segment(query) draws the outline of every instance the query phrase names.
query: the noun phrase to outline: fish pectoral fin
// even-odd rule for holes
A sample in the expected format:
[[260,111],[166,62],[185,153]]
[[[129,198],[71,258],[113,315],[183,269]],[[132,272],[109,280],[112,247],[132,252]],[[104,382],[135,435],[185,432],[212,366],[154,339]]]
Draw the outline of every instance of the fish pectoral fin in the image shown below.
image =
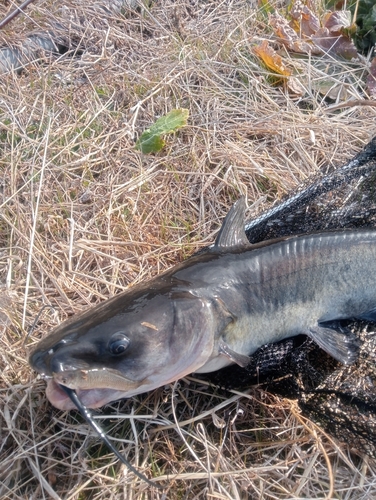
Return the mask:
[[359,351],[359,342],[355,336],[349,332],[348,334],[342,333],[333,329],[317,325],[317,326],[310,328],[306,334],[324,350],[334,358],[346,365],[352,365],[357,359]]
[[226,356],[232,361],[242,367],[246,367],[250,362],[250,357],[242,354],[238,353],[230,348],[224,341],[220,341],[219,346],[219,353]]

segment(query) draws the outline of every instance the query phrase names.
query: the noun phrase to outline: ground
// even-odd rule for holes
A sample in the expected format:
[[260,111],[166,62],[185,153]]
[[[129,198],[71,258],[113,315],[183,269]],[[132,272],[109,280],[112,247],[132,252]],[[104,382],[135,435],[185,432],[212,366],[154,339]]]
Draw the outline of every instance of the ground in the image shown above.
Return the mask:
[[[375,135],[375,110],[364,83],[369,68],[366,58],[352,63],[323,56],[297,56],[283,49],[273,34],[266,13],[251,1],[160,0],[137,10],[112,2],[113,11],[99,9],[103,2],[59,4],[47,1],[29,5],[26,16],[19,16],[1,32],[3,43],[19,46],[28,34],[50,32],[69,51],[51,57],[44,53],[20,73],[2,74],[0,107],[1,177],[0,205],[1,345],[0,419],[1,423],[0,498],[122,499],[162,498],[160,491],[152,491],[117,462],[75,412],[59,412],[46,401],[44,384],[28,366],[28,351],[63,320],[165,270],[211,242],[231,204],[244,194],[251,218],[319,171],[344,164]],[[274,396],[257,387],[233,393],[189,378],[176,384],[103,408],[100,421],[116,444],[139,470],[162,485],[169,499],[286,499],[313,498],[376,499],[375,462],[337,442],[301,414],[295,401]],[[146,156],[135,148],[135,141],[156,119],[175,108],[189,109],[188,126],[166,137],[163,151]],[[299,92],[277,82],[253,51],[265,39],[280,51],[299,84]],[[1,18],[10,7],[1,5]]]

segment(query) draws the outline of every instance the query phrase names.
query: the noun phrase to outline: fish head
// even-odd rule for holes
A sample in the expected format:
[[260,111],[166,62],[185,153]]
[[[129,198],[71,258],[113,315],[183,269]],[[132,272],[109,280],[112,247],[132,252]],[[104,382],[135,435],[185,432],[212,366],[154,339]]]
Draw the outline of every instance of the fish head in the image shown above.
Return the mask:
[[90,408],[97,408],[109,402],[151,390],[183,377],[204,365],[211,355],[214,341],[215,316],[211,302],[188,291],[154,288],[150,285],[129,293],[122,294],[65,322],[40,342],[30,356],[29,363],[42,377],[47,379],[47,397],[54,406],[64,410],[74,408],[73,404],[59,385],[64,385],[76,390],[84,405]]

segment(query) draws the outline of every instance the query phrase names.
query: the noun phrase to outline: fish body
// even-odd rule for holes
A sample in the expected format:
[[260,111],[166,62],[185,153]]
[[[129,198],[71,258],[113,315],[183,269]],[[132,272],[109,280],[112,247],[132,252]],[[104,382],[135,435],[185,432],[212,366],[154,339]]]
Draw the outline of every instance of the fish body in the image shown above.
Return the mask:
[[245,366],[251,354],[263,345],[304,333],[313,338],[321,347],[343,363],[351,364],[356,360],[358,348],[356,340],[350,335],[338,329],[338,320],[353,318],[376,319],[376,230],[336,231],[288,237],[251,245],[244,234],[244,202],[241,198],[233,207],[226,218],[214,245],[205,252],[194,256],[153,279],[137,286],[65,322],[39,343],[30,357],[30,365],[48,380],[47,395],[52,404],[64,410],[75,407],[58,384],[75,389],[85,406],[93,408],[161,386],[193,372],[210,372],[233,363]]

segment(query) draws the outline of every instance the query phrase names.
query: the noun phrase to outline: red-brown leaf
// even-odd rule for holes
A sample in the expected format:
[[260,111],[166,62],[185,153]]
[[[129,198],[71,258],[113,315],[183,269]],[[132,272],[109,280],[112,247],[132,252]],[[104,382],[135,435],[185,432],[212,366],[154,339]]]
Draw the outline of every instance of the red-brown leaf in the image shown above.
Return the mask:
[[376,57],[372,59],[371,64],[369,69],[370,73],[367,77],[366,82],[369,93],[372,98],[376,99]]

